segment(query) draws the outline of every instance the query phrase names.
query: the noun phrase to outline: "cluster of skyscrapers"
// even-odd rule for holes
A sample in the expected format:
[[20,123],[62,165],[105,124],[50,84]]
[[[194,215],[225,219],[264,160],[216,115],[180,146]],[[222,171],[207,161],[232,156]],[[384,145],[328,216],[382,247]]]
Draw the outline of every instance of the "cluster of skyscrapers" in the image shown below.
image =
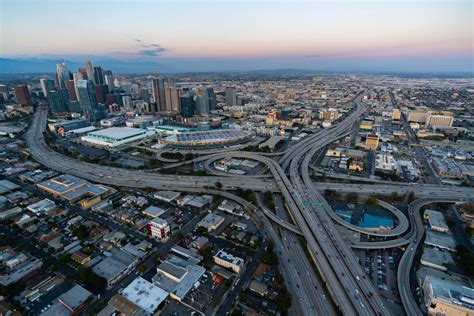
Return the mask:
[[83,112],[90,120],[95,120],[103,118],[105,114],[105,110],[106,96],[115,89],[113,73],[108,70],[103,70],[101,66],[93,67],[91,62],[87,60],[85,67],[79,68],[78,72],[71,73],[67,68],[65,63],[58,64],[56,70],[56,80],[44,79],[40,80],[44,96],[47,97],[52,113],[70,112]]
[[[46,79],[41,79],[41,87],[44,95],[47,99],[53,113],[73,112],[82,113],[91,120],[98,120],[104,118],[106,112],[117,112],[121,107],[132,108],[136,101],[140,101],[140,109],[151,114],[162,113],[176,114],[184,118],[189,118],[195,115],[209,115],[210,111],[216,108],[217,103],[216,95],[212,87],[196,89],[177,87],[172,79],[166,80],[157,76],[151,79],[151,96],[149,86],[140,88],[139,100],[135,94],[128,93],[122,89],[110,70],[103,70],[101,66],[93,67],[91,62],[87,61],[84,67],[73,73],[69,71],[65,63],[58,64],[56,70],[56,80]],[[226,97],[230,95],[225,104],[236,105],[236,87],[231,87],[226,90]],[[24,104],[30,105],[31,101]]]
[[166,81],[162,78],[154,78],[152,81],[152,91],[153,101],[151,104],[151,112],[179,112],[181,116],[186,118],[195,115],[208,115],[210,111],[216,108],[216,96],[213,88],[208,88],[196,91],[197,93],[189,89],[180,89],[175,86],[174,81],[170,79]]

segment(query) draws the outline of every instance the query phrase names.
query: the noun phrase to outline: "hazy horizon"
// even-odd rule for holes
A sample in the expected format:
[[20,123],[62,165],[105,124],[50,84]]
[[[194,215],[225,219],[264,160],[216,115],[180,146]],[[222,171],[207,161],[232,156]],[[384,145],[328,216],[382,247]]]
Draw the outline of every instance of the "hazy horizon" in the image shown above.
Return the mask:
[[[259,69],[283,69],[290,68],[329,71],[446,72],[473,72],[473,3],[462,0],[432,2],[428,1],[294,1],[231,1],[223,3],[215,1],[154,1],[148,0],[132,1],[71,1],[43,0],[21,1],[1,0],[2,32],[0,57],[20,62],[33,58],[49,60],[64,59],[79,63],[89,59],[125,70],[136,67],[138,73],[144,70],[172,72],[227,71],[249,71]],[[18,65],[5,60],[1,67],[13,72]]]

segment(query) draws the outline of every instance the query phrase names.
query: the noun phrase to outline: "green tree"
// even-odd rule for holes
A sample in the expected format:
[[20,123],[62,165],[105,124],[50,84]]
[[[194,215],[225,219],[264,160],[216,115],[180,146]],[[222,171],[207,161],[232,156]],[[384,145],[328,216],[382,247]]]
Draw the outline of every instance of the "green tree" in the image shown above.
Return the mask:
[[349,192],[351,193],[346,194],[346,200],[348,201],[357,202],[359,198],[358,194],[354,192]]
[[92,290],[93,292],[98,293],[103,292],[107,286],[107,282],[105,278],[99,276],[92,271],[92,269],[84,267],[79,267],[81,268],[78,268],[79,275],[88,288]]
[[399,196],[397,192],[392,192],[391,194],[391,198],[393,201],[397,201],[399,198]]
[[138,268],[138,271],[143,274],[144,273],[147,271],[147,268],[145,264],[140,264]]
[[369,197],[370,198],[366,199],[365,204],[368,205],[373,206],[377,204],[377,202],[375,198]]
[[278,305],[281,310],[285,312],[291,307],[292,301],[292,297],[291,295],[286,288],[285,286],[278,291],[278,294],[275,299],[275,303]]
[[217,189],[222,189],[223,186],[221,182],[215,182],[215,184],[214,184]]

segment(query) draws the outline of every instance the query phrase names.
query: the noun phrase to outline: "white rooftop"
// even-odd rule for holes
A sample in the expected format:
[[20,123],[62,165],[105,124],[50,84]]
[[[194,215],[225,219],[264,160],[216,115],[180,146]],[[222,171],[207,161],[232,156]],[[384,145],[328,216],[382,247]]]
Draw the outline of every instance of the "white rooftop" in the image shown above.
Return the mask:
[[164,300],[168,297],[168,293],[159,287],[146,280],[141,277],[138,277],[128,285],[121,293],[123,297],[130,301],[151,314],[153,314]]
[[109,128],[100,130],[89,133],[88,136],[102,136],[111,138],[115,138],[119,139],[143,133],[144,131],[145,130],[135,128],[123,127],[111,127]]

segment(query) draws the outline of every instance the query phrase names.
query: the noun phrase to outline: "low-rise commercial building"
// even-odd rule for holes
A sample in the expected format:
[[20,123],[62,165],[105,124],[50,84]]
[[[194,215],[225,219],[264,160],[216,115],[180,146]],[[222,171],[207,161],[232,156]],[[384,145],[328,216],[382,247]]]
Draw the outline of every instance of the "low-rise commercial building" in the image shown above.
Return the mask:
[[171,297],[180,301],[193,289],[206,271],[203,267],[195,264],[195,260],[186,260],[182,257],[179,257],[175,255],[171,255],[158,266],[156,275],[152,279],[154,284],[155,284],[170,294]]
[[426,231],[426,237],[424,243],[427,245],[441,249],[447,250],[452,252],[456,251],[456,242],[452,236],[450,235],[432,231]]
[[205,229],[209,232],[216,230],[224,221],[225,219],[224,217],[216,214],[210,213],[208,213],[197,225],[197,227],[201,227]]
[[425,220],[428,220],[431,230],[447,233],[449,230],[449,228],[447,224],[443,214],[440,212],[434,210],[428,209],[426,209],[423,216]]
[[174,201],[180,196],[180,192],[172,191],[156,191],[153,196],[157,199],[160,200],[170,203]]
[[421,264],[436,269],[443,271],[448,271],[448,264],[454,263],[452,257],[450,253],[435,249],[431,248],[425,247],[421,259]]
[[56,208],[56,206],[55,202],[50,200],[46,198],[40,201],[27,206],[27,209],[37,215],[46,213]]
[[429,115],[427,118],[425,123],[427,127],[450,127],[453,125],[454,119],[452,116],[440,115]]
[[377,150],[377,149],[379,145],[379,136],[377,135],[367,135],[365,145],[365,149],[370,150]]
[[147,312],[151,315],[155,313],[164,303],[169,294],[169,293],[157,286],[146,280],[141,277],[138,277],[130,283],[127,287],[122,290],[121,295],[128,300],[139,307]]
[[151,220],[147,226],[148,231],[151,236],[160,240],[166,239],[167,238],[169,233],[170,233],[170,226],[168,222],[166,220],[159,217],[156,217]]
[[427,308],[428,315],[453,315],[455,316],[474,315],[474,289],[464,286],[452,283],[432,276],[425,277],[423,284],[424,300]]
[[62,175],[37,184],[38,188],[47,192],[57,197],[59,197],[68,201],[76,201],[86,196],[89,197],[99,196],[108,192],[109,188],[105,187],[105,186],[93,184],[85,180],[68,174]]
[[150,217],[155,218],[160,216],[165,213],[166,210],[163,209],[159,207],[154,206],[150,206],[143,210],[143,214],[144,214]]
[[237,273],[239,273],[243,270],[244,264],[244,260],[241,258],[237,257],[222,250],[218,250],[220,251],[213,257],[215,263],[226,268],[228,268]]

